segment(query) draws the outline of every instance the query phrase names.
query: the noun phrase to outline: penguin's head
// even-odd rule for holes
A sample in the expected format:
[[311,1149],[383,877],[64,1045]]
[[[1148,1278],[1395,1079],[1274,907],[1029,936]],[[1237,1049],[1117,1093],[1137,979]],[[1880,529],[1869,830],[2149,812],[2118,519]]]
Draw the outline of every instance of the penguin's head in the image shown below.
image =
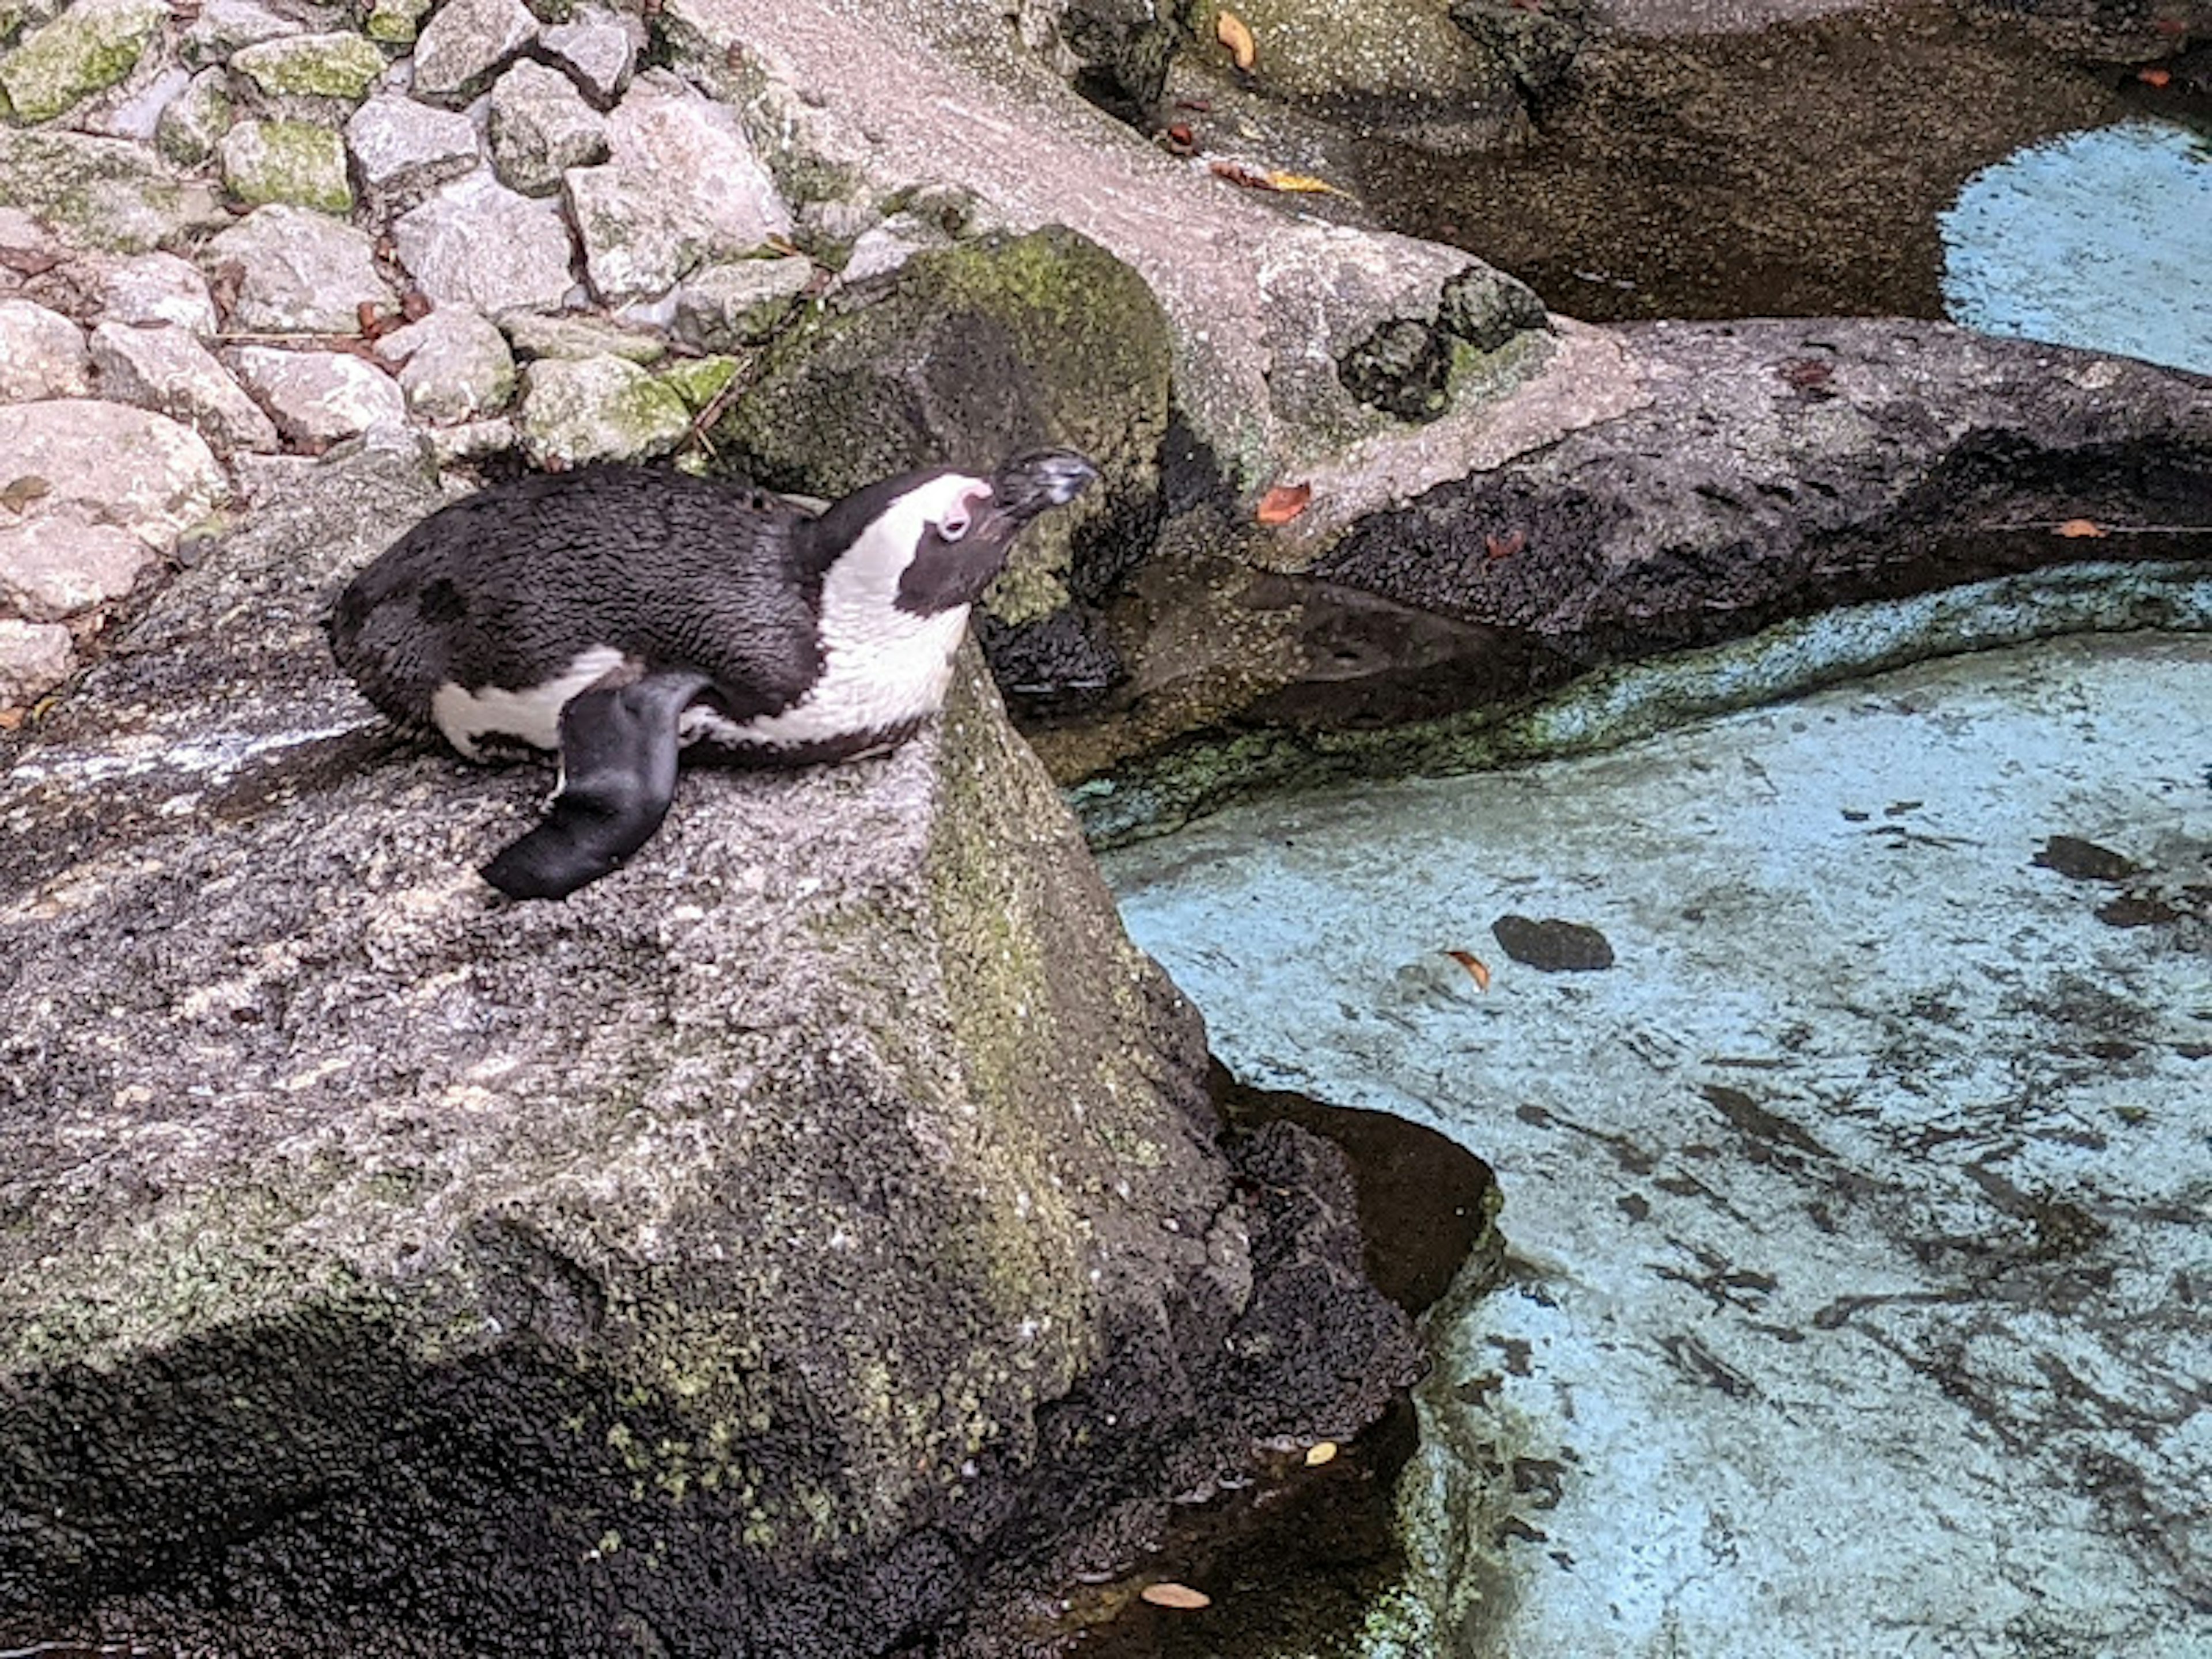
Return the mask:
[[899,611],[915,616],[932,616],[975,603],[1003,569],[1017,533],[1036,515],[1071,501],[1097,473],[1091,461],[1070,450],[1041,450],[1015,457],[988,477],[939,468],[890,479],[847,496],[825,512],[820,526],[836,568],[865,567],[893,582],[892,601]]

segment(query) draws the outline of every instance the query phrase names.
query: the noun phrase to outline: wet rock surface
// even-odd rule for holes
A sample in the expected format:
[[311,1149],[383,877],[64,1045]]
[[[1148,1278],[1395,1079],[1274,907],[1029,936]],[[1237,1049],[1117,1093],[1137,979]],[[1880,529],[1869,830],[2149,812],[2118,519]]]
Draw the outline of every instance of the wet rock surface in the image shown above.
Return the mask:
[[[1905,1632],[1943,1651],[2040,1650],[2179,1659],[2201,1649],[2212,1588],[2197,1495],[2205,1486],[2208,1352],[2195,1286],[2211,1266],[2198,1198],[2212,1175],[2201,1121],[2212,1034],[2203,993],[2212,836],[2212,654],[2202,640],[2143,635],[2064,641],[1906,670],[1582,761],[1244,808],[1106,860],[1133,933],[1193,993],[1237,1075],[1441,1127],[1497,1167],[1509,1255],[1502,1288],[1431,1325],[1440,1363],[1419,1391],[1425,1446],[1401,1486],[1416,1559],[1437,1563],[1415,1622],[1372,1653],[1565,1655],[1739,1648],[1794,1654],[1891,1651]],[[1608,973],[1551,975],[1496,959],[1486,993],[1448,957],[1498,911],[1571,908],[1619,951]]]

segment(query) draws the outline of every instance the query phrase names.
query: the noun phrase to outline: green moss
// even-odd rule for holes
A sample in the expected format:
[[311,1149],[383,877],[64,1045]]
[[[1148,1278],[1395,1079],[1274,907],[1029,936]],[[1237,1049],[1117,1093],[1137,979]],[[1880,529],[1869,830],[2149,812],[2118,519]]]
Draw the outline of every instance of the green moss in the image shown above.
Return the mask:
[[737,359],[726,356],[711,356],[679,362],[661,373],[659,382],[672,390],[694,416],[706,408],[734,379],[741,365]]
[[167,13],[157,0],[85,0],[28,35],[19,46],[0,59],[0,82],[17,119],[35,124],[60,116],[85,98],[121,82],[133,71]]
[[230,65],[269,94],[329,97],[356,103],[366,97],[386,65],[384,54],[368,39],[347,32],[275,39],[242,49],[233,56]]
[[240,123],[227,135],[221,148],[225,185],[232,197],[247,207],[282,202],[340,216],[349,213],[354,201],[347,178],[343,137],[337,131],[304,123],[273,121]]

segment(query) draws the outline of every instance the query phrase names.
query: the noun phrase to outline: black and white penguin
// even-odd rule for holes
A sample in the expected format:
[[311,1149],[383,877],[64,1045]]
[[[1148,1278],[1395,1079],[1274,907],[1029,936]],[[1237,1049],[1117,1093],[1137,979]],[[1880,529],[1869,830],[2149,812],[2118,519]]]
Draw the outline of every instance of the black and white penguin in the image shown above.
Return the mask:
[[487,880],[514,898],[560,898],[614,869],[656,832],[672,801],[679,756],[744,766],[839,761],[883,751],[911,735],[940,708],[970,607],[1004,567],[1017,532],[1042,512],[1070,501],[1097,473],[1091,462],[1067,450],[1018,456],[988,477],[938,467],[870,484],[815,514],[765,491],[679,473],[604,465],[495,486],[429,515],[364,569],[340,594],[328,624],[333,655],[373,703],[403,726],[438,731],[471,760],[495,743],[559,751],[562,779],[545,819],[483,867]]

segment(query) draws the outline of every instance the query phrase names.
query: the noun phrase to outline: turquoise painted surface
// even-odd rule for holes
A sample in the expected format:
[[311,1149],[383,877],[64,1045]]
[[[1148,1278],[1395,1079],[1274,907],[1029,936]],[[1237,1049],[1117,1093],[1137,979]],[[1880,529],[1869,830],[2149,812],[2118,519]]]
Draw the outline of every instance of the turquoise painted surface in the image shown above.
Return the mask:
[[1970,178],[1941,225],[1946,251],[1943,293],[1953,319],[1990,332],[2087,347],[2212,374],[2212,145],[2185,128],[2160,123],[2138,122],[2073,135],[2027,149]]

